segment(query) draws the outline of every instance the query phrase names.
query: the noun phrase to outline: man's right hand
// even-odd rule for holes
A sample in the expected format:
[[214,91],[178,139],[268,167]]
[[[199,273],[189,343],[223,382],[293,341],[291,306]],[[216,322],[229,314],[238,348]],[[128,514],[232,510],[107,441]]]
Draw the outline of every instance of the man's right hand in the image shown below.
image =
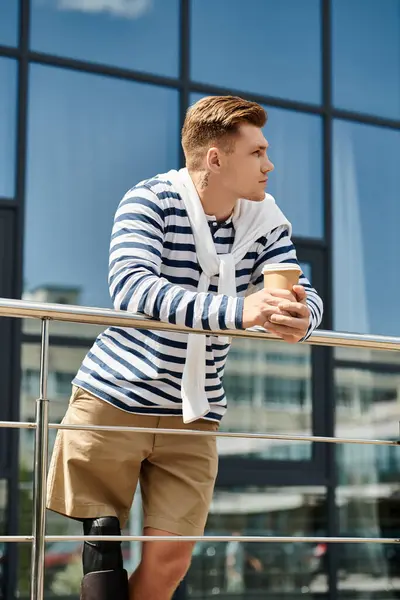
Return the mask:
[[269,318],[274,314],[290,315],[285,311],[280,309],[278,306],[283,300],[288,300],[294,302],[298,301],[293,293],[289,291],[281,289],[271,290],[264,289],[245,298],[244,302],[243,319],[243,328],[245,329],[256,326],[268,328]]

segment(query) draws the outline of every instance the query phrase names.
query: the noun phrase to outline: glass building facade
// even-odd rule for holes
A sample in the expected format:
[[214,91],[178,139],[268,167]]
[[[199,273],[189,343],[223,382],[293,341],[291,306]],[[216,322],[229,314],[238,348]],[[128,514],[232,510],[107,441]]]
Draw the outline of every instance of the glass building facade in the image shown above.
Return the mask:
[[[113,215],[123,193],[139,180],[184,164],[179,135],[187,107],[202,96],[233,93],[261,103],[270,115],[265,130],[275,168],[269,189],[293,225],[294,239],[302,266],[325,301],[324,329],[399,336],[400,179],[400,0],[100,0],[0,0],[0,297],[111,307],[107,286],[108,247]],[[220,439],[220,471],[206,532],[210,534],[400,537],[400,450],[395,447],[227,439]],[[298,346],[235,340],[224,377],[230,407],[222,426],[225,430],[386,439],[397,439],[400,392],[400,357],[393,353]],[[315,599],[390,600],[400,597],[400,554],[397,546],[373,544],[215,544],[204,542],[196,546],[186,585],[187,598],[253,599],[266,597],[293,600],[301,594]],[[39,330],[36,321],[17,322],[2,318],[0,322],[0,420],[33,420],[39,381]],[[32,520],[32,431],[0,431],[0,534],[29,534]],[[55,322],[51,328],[49,393],[51,421],[60,421],[66,409],[71,379],[99,329]],[[46,549],[46,597],[77,597],[80,579],[80,546],[55,542]],[[29,596],[29,544],[0,546],[0,596],[9,599]],[[49,513],[47,533],[81,533],[75,523]],[[126,543],[123,554],[128,570],[137,564],[140,548]],[[136,496],[128,531],[140,532],[140,494]]]

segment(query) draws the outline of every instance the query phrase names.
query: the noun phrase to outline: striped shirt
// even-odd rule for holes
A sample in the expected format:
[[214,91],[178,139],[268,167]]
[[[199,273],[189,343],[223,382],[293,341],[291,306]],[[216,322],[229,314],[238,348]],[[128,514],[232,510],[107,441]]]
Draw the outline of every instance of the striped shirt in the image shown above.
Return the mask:
[[[267,262],[297,262],[296,252],[285,226],[279,227],[256,240],[242,260],[236,264],[237,298],[218,294],[218,275],[211,279],[208,292],[198,293],[197,289],[201,272],[197,257],[192,229],[181,198],[174,190],[171,183],[158,176],[134,186],[123,198],[116,212],[110,245],[109,288],[115,309],[143,314],[165,322],[209,331],[215,329],[242,329],[244,298],[249,286],[259,289],[263,286],[262,268]],[[72,383],[81,387],[115,406],[132,413],[159,416],[182,415],[181,383],[185,362],[188,334],[117,327],[110,327],[98,336]],[[225,412],[227,404],[222,382],[229,345],[210,333],[206,338],[206,392],[210,405],[209,419],[219,421]],[[235,233],[231,218],[221,223],[213,217],[208,217],[210,229],[218,254],[230,253]],[[322,301],[302,273],[299,283],[305,287],[311,316],[307,338],[319,324],[322,316]]]

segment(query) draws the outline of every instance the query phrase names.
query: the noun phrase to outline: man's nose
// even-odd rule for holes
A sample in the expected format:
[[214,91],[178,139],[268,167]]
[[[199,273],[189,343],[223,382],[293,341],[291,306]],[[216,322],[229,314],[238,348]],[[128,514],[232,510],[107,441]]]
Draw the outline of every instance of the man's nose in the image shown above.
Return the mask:
[[267,173],[273,171],[274,169],[275,168],[273,163],[272,163],[268,158],[263,166],[262,171],[263,173]]

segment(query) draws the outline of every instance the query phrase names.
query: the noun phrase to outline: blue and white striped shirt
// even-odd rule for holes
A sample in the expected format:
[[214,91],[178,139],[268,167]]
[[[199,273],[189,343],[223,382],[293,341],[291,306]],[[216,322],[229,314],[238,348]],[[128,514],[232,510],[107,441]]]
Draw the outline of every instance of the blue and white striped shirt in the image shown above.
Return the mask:
[[[259,290],[263,284],[262,267],[269,262],[297,262],[296,252],[285,226],[279,227],[257,240],[236,267],[237,298],[218,294],[218,276],[212,277],[208,293],[197,293],[197,289],[201,272],[197,259],[194,238],[188,217],[182,201],[168,181],[156,177],[138,184],[125,195],[116,212],[110,247],[109,278],[110,292],[115,308],[134,313],[138,312],[162,321],[205,330],[242,328],[243,299],[250,285]],[[99,335],[84,361],[73,383],[120,408],[133,413],[151,415],[182,415],[181,382],[184,369],[188,334],[117,327],[111,327]],[[206,391],[210,406],[209,419],[220,420],[226,410],[226,399],[222,382],[229,344],[221,343],[216,336],[206,335]],[[209,216],[209,224],[218,255],[231,252],[235,233],[231,219],[221,223]],[[322,315],[322,301],[302,273],[300,283],[305,287],[311,316],[308,335],[319,325]]]

